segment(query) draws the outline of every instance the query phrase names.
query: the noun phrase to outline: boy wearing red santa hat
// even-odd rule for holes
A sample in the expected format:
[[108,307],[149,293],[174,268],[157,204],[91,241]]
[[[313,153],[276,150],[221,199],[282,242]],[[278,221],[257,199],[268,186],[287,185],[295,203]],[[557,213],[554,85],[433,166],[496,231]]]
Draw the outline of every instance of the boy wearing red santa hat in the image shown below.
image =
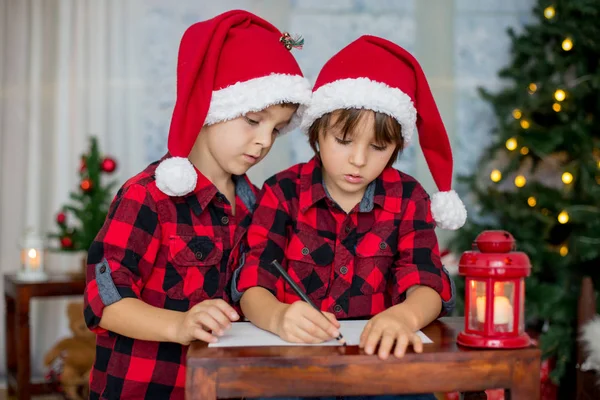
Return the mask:
[[[339,336],[340,319],[369,319],[359,342],[367,354],[374,354],[378,345],[378,357],[385,359],[391,355],[402,357],[409,343],[419,353],[423,344],[415,333],[454,306],[453,282],[441,263],[435,228],[457,229],[465,223],[466,209],[452,188],[452,155],[447,134],[423,71],[415,58],[400,46],[379,37],[363,36],[347,46],[329,60],[322,69],[315,84],[311,101],[303,116],[302,125],[316,154],[310,161],[292,167],[267,180],[261,192],[247,237],[249,248],[243,267],[236,272],[237,292],[234,297],[241,298],[241,307],[246,317],[259,327],[270,331],[291,342],[319,343]],[[418,132],[420,144],[439,192],[430,197],[414,178],[391,167],[400,151],[411,143]],[[276,259],[324,315],[301,300],[271,264]],[[411,395],[402,399],[434,398],[431,395]]]
[[86,323],[97,335],[97,354],[90,380],[90,399],[184,399],[186,347],[193,340],[213,342],[240,317],[230,303],[229,287],[234,265],[238,264],[241,243],[251,219],[257,191],[247,178],[246,171],[267,154],[277,135],[298,122],[297,107],[308,102],[311,95],[310,88],[290,50],[300,44],[265,20],[245,11],[232,11],[190,26],[183,36],[178,56],[177,77],[177,97],[170,126],[167,155],[127,181],[119,191],[110,208],[106,222],[89,249],[85,306]]

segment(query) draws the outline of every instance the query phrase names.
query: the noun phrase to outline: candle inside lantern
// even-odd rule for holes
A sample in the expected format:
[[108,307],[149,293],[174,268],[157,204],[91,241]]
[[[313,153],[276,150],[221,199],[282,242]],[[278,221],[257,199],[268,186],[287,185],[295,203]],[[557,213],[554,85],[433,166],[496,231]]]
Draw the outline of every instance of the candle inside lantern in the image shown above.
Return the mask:
[[[504,296],[494,296],[494,325],[508,324],[513,316],[513,308],[508,298]],[[477,318],[478,323],[484,323],[486,316],[486,296],[480,296],[476,298]]]
[[40,254],[36,249],[32,248],[29,248],[27,252],[27,261],[26,261],[28,265],[31,270],[35,270],[39,269],[41,259]]

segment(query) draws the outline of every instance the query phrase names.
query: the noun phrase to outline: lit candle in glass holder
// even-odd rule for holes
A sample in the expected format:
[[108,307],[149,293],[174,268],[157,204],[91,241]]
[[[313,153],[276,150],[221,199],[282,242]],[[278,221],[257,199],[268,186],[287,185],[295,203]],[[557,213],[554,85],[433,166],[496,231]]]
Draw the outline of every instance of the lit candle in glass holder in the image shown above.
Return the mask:
[[21,268],[17,275],[19,279],[23,280],[32,281],[45,280],[48,278],[44,270],[43,258],[44,256],[44,240],[34,231],[28,230],[25,235],[21,247]]

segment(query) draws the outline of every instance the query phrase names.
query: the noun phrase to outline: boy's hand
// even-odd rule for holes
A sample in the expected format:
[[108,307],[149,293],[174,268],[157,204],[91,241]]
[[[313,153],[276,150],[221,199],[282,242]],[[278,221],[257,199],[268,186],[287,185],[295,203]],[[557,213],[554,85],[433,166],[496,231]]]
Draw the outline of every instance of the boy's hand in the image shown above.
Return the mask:
[[236,321],[240,318],[238,314],[231,306],[221,299],[206,300],[196,305],[186,312],[182,313],[182,317],[175,329],[175,342],[185,345],[189,345],[193,340],[200,340],[205,342],[212,343],[217,341],[217,336],[222,336],[225,330],[230,329],[232,321]]
[[419,336],[410,329],[407,320],[397,313],[392,313],[388,310],[380,313],[372,318],[366,325],[361,335],[359,346],[364,349],[367,354],[374,354],[375,349],[379,343],[378,357],[384,361],[388,357],[395,345],[393,353],[395,357],[402,358],[409,343],[412,343],[415,353],[421,353],[423,349],[423,345]]
[[321,343],[329,340],[338,336],[340,324],[333,314],[325,312],[322,314],[305,302],[301,301],[297,301],[291,304],[286,305],[276,319],[276,333],[283,339],[289,342],[300,343],[308,343],[312,344]]

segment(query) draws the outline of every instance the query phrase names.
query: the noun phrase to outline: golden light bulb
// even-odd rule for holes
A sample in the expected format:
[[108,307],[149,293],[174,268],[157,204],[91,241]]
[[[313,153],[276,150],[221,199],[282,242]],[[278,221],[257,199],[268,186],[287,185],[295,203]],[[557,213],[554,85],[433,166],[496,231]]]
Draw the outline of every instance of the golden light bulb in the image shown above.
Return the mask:
[[520,175],[518,175],[517,177],[516,175],[514,182],[515,186],[519,187],[520,188],[526,185],[526,179],[524,176]]
[[496,169],[495,169],[491,172],[490,177],[490,179],[494,182],[498,182],[502,179],[502,175],[500,171]]
[[512,113],[513,118],[517,119],[517,120],[521,118],[522,117],[522,113],[521,110],[517,109],[514,109]]
[[532,196],[527,199],[528,206],[529,205],[531,207],[535,207],[537,203],[537,199],[536,201],[535,197]]
[[34,249],[29,249],[28,253],[28,257],[32,259],[36,258],[37,254],[37,251]]
[[526,120],[522,119],[524,120],[521,120],[520,124],[523,129],[528,129],[530,127],[530,123]]
[[567,246],[566,245],[562,245],[564,246],[561,246],[559,251],[561,256],[563,256],[563,257],[567,255],[569,251]]
[[553,6],[549,6],[544,9],[544,17],[547,19],[552,19],[555,15],[555,10]]
[[535,92],[537,89],[537,85],[534,83],[530,83],[528,87],[528,90],[530,94],[536,93]]
[[520,149],[520,153],[523,155],[527,155],[529,152],[529,151],[528,147],[524,146]]
[[569,38],[565,38],[562,43],[562,49],[565,51],[570,51],[573,47],[573,43],[571,39]]
[[560,102],[565,100],[566,96],[566,92],[565,91],[561,89],[557,89],[554,94],[554,98],[558,101]]
[[562,175],[562,180],[564,184],[570,184],[573,180],[573,176],[572,174],[568,172],[564,172]]
[[600,170],[600,159],[597,164],[597,166]]
[[567,212],[566,211],[562,211],[558,216],[557,218],[560,224],[566,224],[569,220],[569,216]]
[[517,147],[518,146],[517,141],[515,138],[511,138],[506,141],[506,148],[511,151],[515,150]]
[[560,112],[562,108],[560,104],[558,103],[554,103],[552,107],[552,109],[556,112]]

